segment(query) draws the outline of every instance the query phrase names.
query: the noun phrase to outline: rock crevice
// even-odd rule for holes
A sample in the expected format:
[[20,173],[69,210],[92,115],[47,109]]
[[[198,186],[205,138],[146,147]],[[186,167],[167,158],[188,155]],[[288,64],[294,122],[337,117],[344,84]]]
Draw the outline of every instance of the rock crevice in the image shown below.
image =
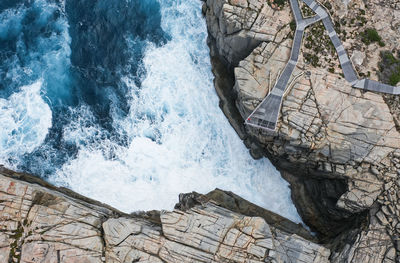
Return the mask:
[[[52,186],[48,188],[44,187],[50,185],[27,175],[23,175],[2,169],[0,175],[0,262],[177,262],[329,262],[330,250],[316,242],[314,237],[305,229],[275,214],[250,203],[232,193],[216,190],[206,195],[194,193],[180,195],[180,201],[174,211],[163,211],[159,214],[160,224],[154,223],[148,214],[139,216],[123,214],[100,203],[81,198],[71,192],[67,194],[61,189]],[[30,180],[24,182],[21,177]],[[241,214],[241,210],[250,215]]]
[[[284,99],[276,131],[272,133],[249,127],[244,127],[242,123],[271,90],[289,59],[293,34],[290,24],[292,16],[289,4],[277,8],[260,0],[248,1],[208,0],[204,4],[212,49],[211,55],[225,62],[225,69],[233,79],[224,87],[234,100],[224,101],[230,105],[222,108],[236,108],[241,116],[226,114],[255,158],[266,156],[281,170],[285,178],[291,183],[293,199],[304,221],[323,239],[339,250],[334,252],[339,262],[345,254],[354,262],[367,259],[375,262],[400,260],[400,247],[395,247],[399,242],[398,218],[400,209],[399,204],[400,134],[397,128],[397,114],[391,101],[381,94],[353,89],[343,78],[336,56],[329,45],[324,46],[325,33],[314,28],[306,29],[305,43],[300,52],[299,61],[289,81],[290,86]],[[377,72],[365,73],[372,70],[381,50],[386,49],[375,43],[366,45],[362,40],[362,33],[357,34],[355,28],[363,29],[373,27],[372,22],[377,23],[377,31],[389,48],[400,41],[399,34],[388,36],[384,29],[400,22],[400,13],[396,0],[384,1],[384,10],[389,10],[390,20],[377,20],[383,14],[382,1],[371,1],[367,3],[357,0],[353,1],[344,8],[340,0],[330,2],[322,1],[330,12],[335,22],[335,28],[361,73],[375,78]],[[260,42],[256,47],[236,45],[226,33],[225,26],[234,24],[236,32],[242,32],[247,37]],[[375,55],[356,60],[358,54],[366,50]],[[373,244],[375,239],[382,240],[380,247],[364,246],[367,242]],[[248,19],[250,13],[257,18],[258,24]],[[338,243],[348,246],[346,254]],[[246,55],[233,58],[233,52]],[[220,82],[216,73],[216,90]],[[351,34],[342,32],[344,26]],[[366,20],[367,12],[371,17],[371,21]],[[215,13],[215,6],[223,7]],[[358,19],[363,23],[357,26]],[[247,25],[243,21],[252,22]]]

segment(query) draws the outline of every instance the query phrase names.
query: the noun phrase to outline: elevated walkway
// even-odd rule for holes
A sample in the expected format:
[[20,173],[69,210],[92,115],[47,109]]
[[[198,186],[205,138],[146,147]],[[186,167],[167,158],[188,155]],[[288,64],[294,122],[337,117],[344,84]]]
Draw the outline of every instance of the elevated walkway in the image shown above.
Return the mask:
[[335,30],[329,14],[324,7],[314,0],[301,0],[309,6],[317,15],[310,18],[304,19],[301,12],[298,0],[290,0],[291,7],[296,23],[296,29],[291,52],[290,58],[276,84],[271,91],[249,116],[245,121],[245,124],[251,126],[269,131],[275,131],[284,95],[286,91],[291,76],[298,61],[301,46],[305,28],[321,20],[335,48],[338,55],[345,79],[355,88],[376,92],[392,94],[400,94],[400,87],[395,87],[375,81],[367,79],[363,79],[359,80],[356,72]]

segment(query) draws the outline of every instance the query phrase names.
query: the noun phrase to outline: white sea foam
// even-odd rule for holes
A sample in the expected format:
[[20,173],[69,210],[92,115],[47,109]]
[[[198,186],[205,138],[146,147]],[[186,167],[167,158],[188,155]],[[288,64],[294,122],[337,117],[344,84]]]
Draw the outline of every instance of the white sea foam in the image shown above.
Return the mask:
[[[0,13],[0,40],[9,40],[11,44],[15,40],[12,53],[8,50],[2,58],[7,64],[7,69],[2,77],[11,84],[4,87],[6,90],[15,88],[14,84],[24,85],[30,83],[39,78],[43,79],[41,91],[47,96],[47,100],[51,101],[52,105],[58,105],[66,102],[70,95],[69,84],[69,71],[71,50],[70,49],[71,39],[69,35],[67,18],[61,14],[56,20],[54,14],[57,12],[63,14],[62,3],[45,0],[33,0],[28,4],[19,4],[12,8],[4,10]],[[0,76],[3,69],[0,67]],[[29,25],[24,25],[28,21]]]
[[19,33],[22,27],[21,23],[24,15],[25,15],[25,10],[23,9],[24,10],[16,9],[18,10],[11,9],[7,9],[0,14],[0,40],[4,40]]
[[41,97],[40,92],[42,82],[39,81],[34,84],[22,87],[19,92],[13,94],[7,99],[0,99],[0,163],[10,167],[14,167],[13,159],[18,156],[22,156],[23,154],[32,152],[35,148],[42,144],[52,124],[52,113],[49,107]]
[[64,165],[51,180],[60,185],[65,185],[80,193],[107,203],[127,212],[138,210],[161,209],[171,209],[176,202],[179,193],[194,191],[205,193],[217,187],[226,190],[232,191],[253,202],[298,222],[300,219],[290,198],[290,191],[287,184],[267,159],[254,161],[218,107],[218,99],[213,86],[211,68],[206,40],[207,32],[205,22],[201,14],[201,0],[160,0],[162,11],[162,19],[163,29],[170,34],[171,40],[165,46],[157,47],[149,44],[145,53],[144,64],[146,75],[140,88],[127,76],[125,80],[131,89],[130,99],[131,109],[128,117],[122,118],[116,115],[114,119],[114,128],[127,134],[129,139],[129,146],[123,147],[103,138],[96,133],[96,128],[80,124],[90,122],[91,115],[87,108],[79,109],[86,113],[76,122],[65,128],[64,135],[66,141],[82,142],[77,157]]

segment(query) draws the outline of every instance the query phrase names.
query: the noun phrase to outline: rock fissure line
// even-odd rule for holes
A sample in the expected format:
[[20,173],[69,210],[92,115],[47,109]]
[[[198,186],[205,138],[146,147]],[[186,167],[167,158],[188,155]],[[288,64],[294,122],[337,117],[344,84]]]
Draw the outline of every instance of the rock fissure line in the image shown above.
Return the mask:
[[[288,97],[283,97],[275,134],[265,129],[241,126],[246,119],[278,83],[292,54],[292,43],[296,25],[289,1],[284,6],[272,3],[261,10],[264,0],[258,0],[246,5],[243,1],[208,0],[204,7],[210,38],[211,57],[226,63],[225,71],[220,70],[213,64],[216,74],[215,90],[232,88],[231,106],[238,110],[240,116],[236,116],[222,109],[255,158],[266,156],[282,171],[283,177],[289,181],[292,189],[292,199],[304,221],[333,252],[330,258],[331,262],[383,262],[400,262],[400,245],[398,241],[400,228],[399,215],[400,136],[395,127],[394,114],[400,114],[392,109],[400,102],[385,100],[384,93],[368,92],[352,86],[342,73],[341,62],[346,62],[340,49],[340,61],[331,39],[337,39],[333,33],[329,36],[321,20],[311,28],[305,29],[301,56],[289,79],[288,84],[300,72],[304,72],[303,76],[297,79],[293,87],[288,85],[285,89]],[[363,36],[374,23],[386,46],[385,50],[397,50],[398,35],[389,36],[387,30],[382,30],[399,21],[400,8],[396,9],[392,0],[385,1],[387,7],[383,10],[377,5],[381,0],[362,1],[354,0],[347,6],[343,6],[343,1],[320,1],[333,4],[327,5],[333,22],[337,20],[342,28],[335,24],[335,29],[352,60],[353,65],[362,72],[358,78],[378,78],[373,67],[384,47],[377,43],[364,43]],[[232,37],[225,35],[234,29],[249,28],[250,23],[254,26],[243,35]],[[255,17],[260,11],[259,22],[248,21],[243,17]],[[232,71],[233,79],[228,85],[220,83],[229,77]],[[387,240],[380,246],[376,246],[376,239]],[[359,17],[368,20],[368,24],[362,25]],[[310,8],[305,3],[300,1],[300,7]],[[369,242],[375,246],[370,249],[365,247]],[[361,57],[366,52],[372,53],[367,57]],[[386,14],[393,18],[385,20]],[[311,63],[302,62],[303,58]],[[353,45],[350,50],[347,44]],[[225,18],[233,13],[233,17]]]

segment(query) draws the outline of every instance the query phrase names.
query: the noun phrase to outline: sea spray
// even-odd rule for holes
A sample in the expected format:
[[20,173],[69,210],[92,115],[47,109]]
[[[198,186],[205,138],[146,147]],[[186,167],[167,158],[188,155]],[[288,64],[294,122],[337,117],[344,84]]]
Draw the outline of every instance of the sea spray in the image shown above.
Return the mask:
[[[219,101],[214,89],[207,41],[207,28],[201,13],[201,1],[196,0],[124,1],[79,1],[80,9],[73,8],[74,0],[66,1],[66,7],[55,7],[50,0],[48,10],[38,10],[47,8],[44,0],[35,0],[33,4],[38,22],[33,24],[41,28],[42,20],[59,27],[39,29],[48,33],[36,39],[34,35],[31,41],[39,44],[34,50],[23,49],[30,54],[27,58],[35,62],[22,65],[10,55],[12,63],[0,67],[34,72],[24,79],[15,77],[13,82],[2,74],[0,81],[3,90],[10,89],[12,95],[4,91],[2,100],[7,106],[23,85],[35,83],[35,79],[42,79],[40,90],[35,92],[41,102],[36,105],[39,111],[44,112],[43,120],[31,122],[30,129],[42,135],[26,143],[30,149],[13,150],[13,168],[38,174],[59,185],[68,187],[82,194],[109,204],[126,212],[155,209],[173,209],[179,193],[194,191],[205,193],[217,187],[232,191],[253,202],[298,222],[299,217],[291,200],[288,185],[267,159],[253,160],[219,108]],[[9,50],[23,41],[19,32],[9,38]],[[12,8],[31,12],[33,7],[20,5]],[[135,21],[135,17],[141,20],[128,26],[124,26],[123,21]],[[42,44],[46,37],[51,41],[46,45]],[[15,81],[21,85],[10,86]],[[8,166],[6,158],[1,161]],[[0,116],[5,112],[0,107]],[[53,57],[61,60],[44,59]]]

